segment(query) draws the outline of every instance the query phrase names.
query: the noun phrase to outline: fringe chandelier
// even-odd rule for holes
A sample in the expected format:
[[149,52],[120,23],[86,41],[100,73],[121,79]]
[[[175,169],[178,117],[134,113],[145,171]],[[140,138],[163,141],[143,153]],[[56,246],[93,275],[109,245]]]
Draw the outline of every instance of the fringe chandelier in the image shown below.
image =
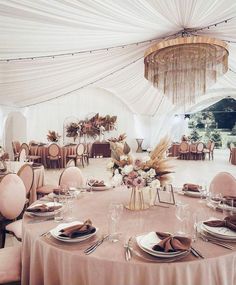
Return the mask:
[[145,71],[144,77],[153,84],[153,86],[161,91],[176,105],[191,105],[195,103],[196,96],[206,93],[207,89],[215,83],[220,76],[227,72],[228,68],[228,45],[224,42],[214,38],[198,36],[184,36],[162,41],[150,47],[145,53],[144,59]]

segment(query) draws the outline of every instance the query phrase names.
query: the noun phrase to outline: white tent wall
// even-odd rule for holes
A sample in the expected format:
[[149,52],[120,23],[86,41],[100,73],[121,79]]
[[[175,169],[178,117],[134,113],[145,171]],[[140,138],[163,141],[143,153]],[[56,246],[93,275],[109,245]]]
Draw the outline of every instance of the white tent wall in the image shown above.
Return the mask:
[[[122,133],[126,133],[128,138],[128,142],[134,150],[136,147],[136,143],[135,138],[138,136],[134,126],[136,124],[143,126],[142,119],[142,115],[137,119],[125,103],[124,103],[116,96],[107,90],[99,88],[89,88],[78,91],[77,91],[72,94],[50,101],[33,106],[27,108],[26,114],[27,118],[28,141],[32,139],[39,141],[46,141],[46,136],[49,130],[55,130],[61,135],[63,135],[63,125],[65,118],[73,116],[79,119],[83,119],[90,114],[98,113],[103,116],[106,115],[117,115],[117,129],[111,132],[105,132],[105,138],[116,136]],[[144,133],[144,137],[148,140],[149,134]]]

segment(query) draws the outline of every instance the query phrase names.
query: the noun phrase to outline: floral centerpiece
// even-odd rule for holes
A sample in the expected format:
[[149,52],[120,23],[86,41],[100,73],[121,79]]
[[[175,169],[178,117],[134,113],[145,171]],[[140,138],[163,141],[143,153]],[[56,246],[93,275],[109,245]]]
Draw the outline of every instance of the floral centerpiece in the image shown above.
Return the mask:
[[49,129],[47,136],[47,140],[51,142],[58,142],[58,140],[59,140],[61,136],[56,132],[54,131],[50,131]]
[[[166,136],[165,138],[161,139],[158,145],[154,149],[149,156],[133,159],[130,153],[130,148],[126,142],[123,144],[110,142],[111,148],[112,158],[107,167],[112,170],[113,174],[113,184],[117,184],[122,183],[128,187],[128,188],[132,188],[131,200],[135,196],[134,189],[138,190],[138,196],[142,195],[140,190],[147,187],[150,189],[155,189],[167,183],[170,179],[170,175],[172,167],[170,164],[170,158],[166,158],[166,153],[169,147],[169,140]],[[129,207],[133,208],[137,207],[131,203]]]
[[124,142],[126,138],[126,134],[124,133],[122,134],[121,134],[117,137],[112,137],[107,140],[110,142]]

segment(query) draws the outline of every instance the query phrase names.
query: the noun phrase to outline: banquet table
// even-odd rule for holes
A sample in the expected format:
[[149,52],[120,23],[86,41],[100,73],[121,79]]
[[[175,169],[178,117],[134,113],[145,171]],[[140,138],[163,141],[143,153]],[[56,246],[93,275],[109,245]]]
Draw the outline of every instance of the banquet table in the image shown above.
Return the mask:
[[92,157],[94,157],[95,158],[99,156],[100,158],[100,156],[105,157],[110,157],[111,155],[110,144],[107,142],[94,142],[92,145],[92,151],[91,149]]
[[169,156],[174,157],[180,156],[179,155],[179,150],[180,144],[179,143],[176,143],[172,144],[172,145],[169,150]]
[[235,147],[233,148],[232,149],[232,155],[231,160],[231,164],[236,165],[236,147]]
[[[59,241],[51,237],[39,236],[43,233],[55,227],[57,223],[53,221],[47,221],[38,223],[25,214],[23,220],[22,265],[22,284],[40,285],[44,284],[57,285],[64,284],[77,285],[92,285],[96,284],[105,285],[133,285],[156,284],[160,285],[173,284],[181,285],[185,284],[192,285],[208,284],[209,285],[236,285],[236,248],[232,251],[216,245],[198,239],[194,245],[204,255],[206,259],[199,259],[190,254],[179,261],[168,263],[158,263],[146,261],[135,256],[127,263],[124,252],[124,243],[132,236],[152,231],[164,231],[173,232],[177,222],[175,215],[175,205],[166,208],[155,206],[143,211],[131,211],[125,208],[119,225],[120,241],[115,243],[106,241],[91,254],[86,256],[83,251],[96,239],[89,240],[79,243],[67,243]],[[99,228],[97,235],[100,237],[108,232],[107,216],[109,203],[113,202],[128,203],[130,194],[129,190],[119,188],[110,190],[83,194],[80,198],[74,201],[73,213],[76,219],[80,221],[91,219],[94,225]],[[202,203],[197,203],[199,199],[176,194],[176,199],[189,204],[193,212],[198,210],[206,215],[222,218],[222,213],[216,212]]]

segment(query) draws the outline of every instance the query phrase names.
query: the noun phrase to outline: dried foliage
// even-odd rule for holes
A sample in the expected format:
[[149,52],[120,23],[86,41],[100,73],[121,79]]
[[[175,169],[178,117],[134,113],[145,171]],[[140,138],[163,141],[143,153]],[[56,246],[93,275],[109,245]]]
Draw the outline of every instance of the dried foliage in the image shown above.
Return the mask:
[[57,142],[61,136],[56,132],[54,131],[50,131],[49,129],[47,136],[47,140],[51,142]]

